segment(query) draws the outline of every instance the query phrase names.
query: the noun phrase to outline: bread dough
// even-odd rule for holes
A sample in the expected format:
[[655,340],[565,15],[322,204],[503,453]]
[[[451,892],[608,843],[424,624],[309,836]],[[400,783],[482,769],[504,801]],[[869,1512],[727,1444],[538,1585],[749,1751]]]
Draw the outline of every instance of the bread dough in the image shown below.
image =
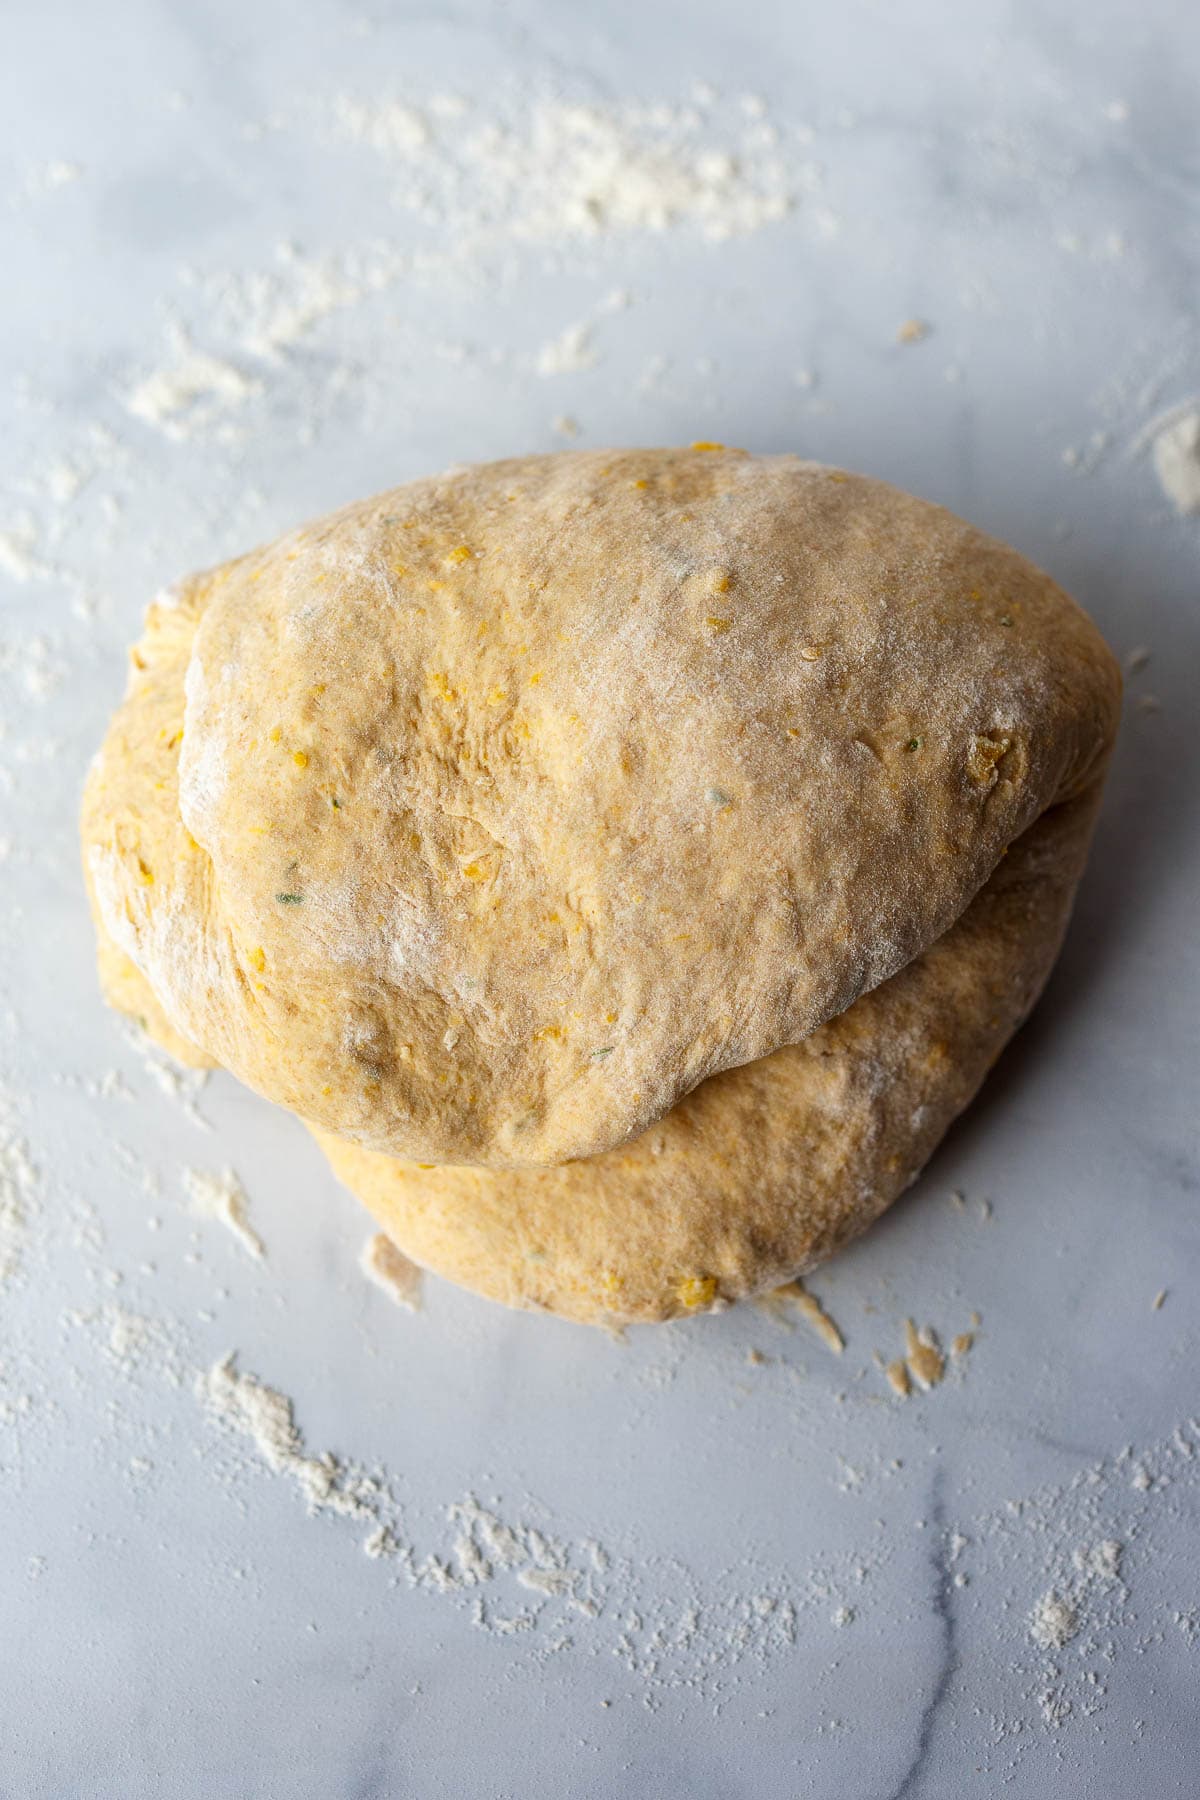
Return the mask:
[[911,1182],[1037,998],[1057,951],[1086,851],[1099,788],[1046,814],[1017,842],[958,922],[921,956],[798,1045],[708,1080],[638,1139],[621,1149],[547,1171],[424,1167],[368,1151],[319,1131],[317,1135],[337,1176],[365,1203],[403,1253],[438,1273],[509,1305],[549,1310],[591,1323],[620,1324],[705,1310],[778,1285],[824,1260],[866,1227]]
[[[1096,780],[1116,729],[1119,675],[1087,618],[1036,568],[947,513],[878,483],[798,460],[703,448],[541,456],[455,471],[358,504],[183,585],[151,607],[126,694],[86,786],[84,860],[107,954],[109,996],[126,1006],[143,976],[162,1028],[325,1130],[419,1162],[536,1168],[617,1149],[706,1082],[685,1124],[740,1087],[707,1078],[800,1042],[939,940],[1028,825]],[[507,1192],[456,1174],[457,1193]],[[814,1039],[790,1061],[812,1069]]]

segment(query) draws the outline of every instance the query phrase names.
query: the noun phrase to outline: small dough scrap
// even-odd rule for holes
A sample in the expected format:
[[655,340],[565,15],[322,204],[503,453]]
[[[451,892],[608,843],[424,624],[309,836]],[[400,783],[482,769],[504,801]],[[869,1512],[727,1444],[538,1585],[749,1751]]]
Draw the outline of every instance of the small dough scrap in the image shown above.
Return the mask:
[[385,1233],[376,1233],[365,1242],[360,1257],[360,1267],[364,1275],[396,1304],[410,1311],[419,1311],[422,1304],[423,1279],[421,1269],[402,1252]]

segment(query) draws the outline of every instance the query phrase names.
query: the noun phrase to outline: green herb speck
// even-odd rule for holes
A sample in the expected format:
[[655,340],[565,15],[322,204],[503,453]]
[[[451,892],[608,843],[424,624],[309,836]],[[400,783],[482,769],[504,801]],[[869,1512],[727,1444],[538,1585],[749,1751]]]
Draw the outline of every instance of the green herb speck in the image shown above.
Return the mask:
[[914,752],[922,747],[923,743],[923,738],[918,736],[912,738],[907,742],[905,747],[908,752]]
[[341,810],[341,804],[336,796],[330,795],[330,805],[335,810]]
[[1001,615],[999,622],[1002,627],[1012,627],[1013,623],[1013,619],[1008,615]]
[[276,894],[275,898],[278,903],[284,905],[299,905],[303,903],[303,896],[298,893],[289,893],[281,892]]
[[730,797],[720,789],[714,786],[707,789],[705,797],[707,802],[719,809],[730,807],[733,803]]
[[612,1054],[616,1046],[609,1046],[599,1047],[590,1053],[593,1060],[600,1060]]

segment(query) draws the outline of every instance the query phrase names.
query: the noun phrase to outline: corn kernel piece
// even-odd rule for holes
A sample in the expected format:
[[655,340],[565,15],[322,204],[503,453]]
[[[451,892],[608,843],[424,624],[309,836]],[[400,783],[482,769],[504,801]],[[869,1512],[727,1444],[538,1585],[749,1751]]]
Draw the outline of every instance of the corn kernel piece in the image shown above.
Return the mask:
[[250,965],[256,972],[261,973],[265,970],[266,957],[263,947],[257,947],[249,951],[247,959]]
[[709,1276],[690,1276],[683,1279],[677,1286],[676,1295],[681,1304],[690,1310],[696,1310],[710,1306],[717,1296],[718,1284],[716,1278]]
[[300,750],[293,752],[292,760],[297,767],[302,769],[308,766],[309,759],[306,753]]
[[138,857],[138,869],[139,877],[143,884],[148,886],[154,883],[154,875],[148,864],[144,860]]
[[715,635],[723,635],[730,630],[733,622],[731,618],[709,615],[704,618],[705,627]]
[[472,559],[473,551],[466,545],[459,545],[448,554],[447,561],[456,564],[460,564]]
[[697,440],[692,443],[690,447],[694,452],[715,452],[722,451],[727,447],[723,444],[715,441]]
[[970,740],[966,762],[967,774],[976,785],[987,787],[993,786],[998,777],[997,766],[1011,748],[1011,739],[1007,737],[992,738],[984,735],[976,735]]

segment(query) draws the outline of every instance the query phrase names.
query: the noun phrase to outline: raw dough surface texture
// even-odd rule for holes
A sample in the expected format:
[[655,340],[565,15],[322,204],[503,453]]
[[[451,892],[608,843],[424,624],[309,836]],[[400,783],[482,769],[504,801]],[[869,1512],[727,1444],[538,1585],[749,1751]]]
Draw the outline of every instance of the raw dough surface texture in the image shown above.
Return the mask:
[[[867,1039],[905,986],[925,996],[904,1012],[911,1030],[944,992],[912,966],[959,920],[1007,851],[1047,809],[1095,792],[1115,731],[1120,679],[1101,638],[1065,593],[1015,553],[943,511],[880,483],[795,459],[703,448],[554,454],[456,470],[352,506],[178,587],[151,606],[128,687],[87,785],[82,835],[108,993],[178,1051],[219,1063],[328,1134],[406,1163],[479,1164],[481,1174],[449,1172],[442,1192],[505,1209],[518,1191],[481,1171],[553,1169],[546,1192],[575,1181],[569,1158],[646,1155],[659,1119],[710,1157],[719,1095],[723,1142],[765,1125],[777,1063],[720,1077],[790,1046],[783,1067],[818,1071],[831,1030],[861,1037],[855,1001],[877,989]],[[1030,899],[1029,949],[1008,967],[1017,990],[939,1092],[940,1116],[956,1109],[1036,988],[1059,932],[1074,875],[1060,880],[1057,923]],[[865,1122],[860,1081],[888,1081],[895,1052],[881,1040],[824,1094],[830,1170],[838,1106]],[[917,1105],[907,1126],[892,1121],[898,1177],[937,1139]],[[693,1205],[650,1183],[644,1234]],[[792,1206],[807,1205],[797,1168],[780,1169]],[[510,1295],[554,1306],[521,1276]],[[930,1036],[954,1060],[958,1039],[940,1026]]]
[[420,1166],[317,1133],[336,1175],[364,1202],[405,1254],[436,1272],[506,1303],[608,1325],[687,1315],[772,1289],[823,1261],[870,1224],[911,1182],[1037,998],[1057,951],[1086,851],[1099,789],[1048,812],[1019,840],[957,923],[920,957],[797,1045],[710,1079],[636,1140],[618,1150],[543,1171]]

